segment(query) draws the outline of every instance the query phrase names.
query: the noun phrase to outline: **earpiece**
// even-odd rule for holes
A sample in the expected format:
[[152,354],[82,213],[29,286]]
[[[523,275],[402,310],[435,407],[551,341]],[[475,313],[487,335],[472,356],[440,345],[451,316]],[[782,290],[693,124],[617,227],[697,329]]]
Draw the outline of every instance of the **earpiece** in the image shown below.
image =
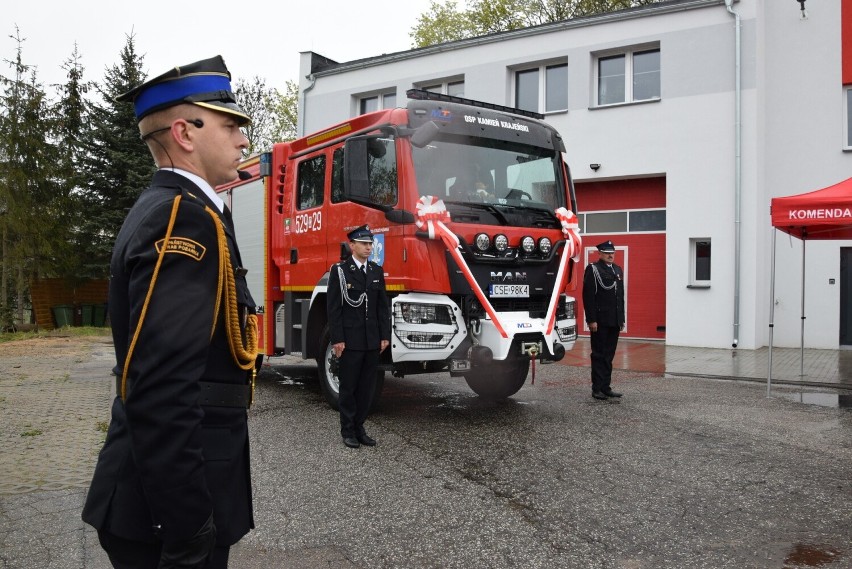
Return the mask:
[[[145,134],[140,136],[141,140],[145,141],[146,139],[155,134],[161,132],[168,130],[172,127],[168,126],[162,128],[156,129]],[[193,125],[197,128],[201,128],[204,126],[204,122],[200,119],[196,118],[197,119],[186,119],[186,122]]]

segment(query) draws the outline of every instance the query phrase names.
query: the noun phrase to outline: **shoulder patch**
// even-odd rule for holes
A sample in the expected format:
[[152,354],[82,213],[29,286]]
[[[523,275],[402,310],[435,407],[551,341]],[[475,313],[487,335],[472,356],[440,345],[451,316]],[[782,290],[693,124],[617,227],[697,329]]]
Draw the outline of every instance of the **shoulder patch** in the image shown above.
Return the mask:
[[[185,255],[197,261],[201,261],[206,253],[206,248],[199,243],[191,239],[180,237],[172,236],[169,240],[165,253],[176,253]],[[155,243],[155,247],[158,254],[162,251],[163,244],[165,240],[161,239]]]

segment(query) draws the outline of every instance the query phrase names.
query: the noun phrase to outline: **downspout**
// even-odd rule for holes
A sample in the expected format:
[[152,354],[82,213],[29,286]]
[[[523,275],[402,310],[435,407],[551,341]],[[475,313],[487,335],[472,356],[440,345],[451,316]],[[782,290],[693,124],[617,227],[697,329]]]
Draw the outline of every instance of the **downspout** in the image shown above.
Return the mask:
[[300,138],[304,136],[305,127],[306,107],[307,93],[314,88],[316,81],[316,77],[313,72],[305,77],[310,80],[310,84],[300,92],[301,98],[300,113],[299,115],[301,119],[298,123],[298,129],[297,138]]
[[732,7],[734,0],[725,0],[726,9],[735,19],[735,194],[734,198],[735,204],[735,215],[734,219],[735,227],[734,304],[733,329],[733,338],[732,347],[736,348],[738,344],[739,328],[740,285],[741,245],[741,211],[742,177],[742,158],[741,143],[742,135],[741,112],[741,22],[740,15],[733,11]]

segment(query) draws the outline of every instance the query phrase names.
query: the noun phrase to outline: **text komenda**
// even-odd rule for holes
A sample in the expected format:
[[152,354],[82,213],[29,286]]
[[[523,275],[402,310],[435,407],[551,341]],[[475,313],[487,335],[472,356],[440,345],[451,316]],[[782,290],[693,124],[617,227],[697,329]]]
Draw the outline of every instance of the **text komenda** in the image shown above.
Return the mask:
[[852,210],[849,208],[826,208],[822,209],[811,209],[807,210],[803,209],[789,211],[789,219],[794,220],[821,219],[839,219],[852,217]]
[[529,132],[529,127],[523,124],[483,117],[478,117],[469,115],[465,115],[465,122],[497,127],[516,131]]

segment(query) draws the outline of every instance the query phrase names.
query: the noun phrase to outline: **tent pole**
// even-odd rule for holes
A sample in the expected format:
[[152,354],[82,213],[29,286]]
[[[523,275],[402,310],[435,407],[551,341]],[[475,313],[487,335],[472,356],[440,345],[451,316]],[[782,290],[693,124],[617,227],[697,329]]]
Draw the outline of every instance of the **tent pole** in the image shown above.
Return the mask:
[[772,354],[774,327],[775,283],[775,269],[776,241],[777,229],[773,227],[772,238],[772,243],[770,281],[770,292],[769,299],[770,303],[769,312],[769,332],[768,355],[767,395],[767,398],[771,396],[772,360]]
[[804,376],[803,366],[804,356],[804,342],[805,312],[805,263],[806,241],[806,232],[803,230],[802,241],[803,245],[802,254],[802,269],[801,318],[800,354],[800,376]]

